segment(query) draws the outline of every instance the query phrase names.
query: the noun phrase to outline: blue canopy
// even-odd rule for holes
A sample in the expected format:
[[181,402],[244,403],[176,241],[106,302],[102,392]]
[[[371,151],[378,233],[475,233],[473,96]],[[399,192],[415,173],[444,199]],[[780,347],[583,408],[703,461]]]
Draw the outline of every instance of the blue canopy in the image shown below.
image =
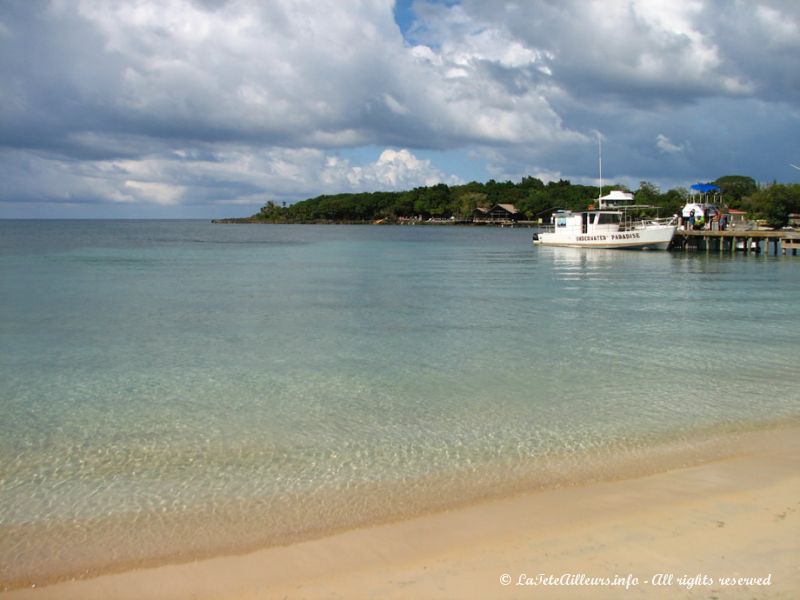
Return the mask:
[[699,183],[691,185],[691,189],[698,191],[702,193],[707,193],[713,191],[720,191],[720,189],[717,185],[710,184]]

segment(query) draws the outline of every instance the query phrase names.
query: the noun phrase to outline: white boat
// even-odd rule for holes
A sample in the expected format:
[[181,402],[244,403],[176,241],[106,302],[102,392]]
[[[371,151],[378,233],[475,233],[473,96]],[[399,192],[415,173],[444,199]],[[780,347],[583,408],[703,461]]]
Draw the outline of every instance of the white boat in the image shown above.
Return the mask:
[[538,245],[586,248],[617,249],[648,249],[667,250],[676,230],[674,219],[632,219],[628,210],[643,208],[635,206],[629,206],[622,209],[610,209],[588,210],[580,212],[558,211],[553,214],[551,225],[540,228],[540,232],[533,234],[533,243]]
[[635,195],[619,190],[613,190],[607,195],[603,197],[602,170],[602,136],[598,133],[600,191],[598,202],[598,210],[589,209],[581,212],[562,210],[552,213],[552,225],[540,227],[539,232],[533,234],[533,243],[537,245],[583,248],[616,249],[650,249],[667,250],[677,228],[676,217],[668,220],[658,219],[632,218],[631,211],[640,212],[654,207],[633,205]]

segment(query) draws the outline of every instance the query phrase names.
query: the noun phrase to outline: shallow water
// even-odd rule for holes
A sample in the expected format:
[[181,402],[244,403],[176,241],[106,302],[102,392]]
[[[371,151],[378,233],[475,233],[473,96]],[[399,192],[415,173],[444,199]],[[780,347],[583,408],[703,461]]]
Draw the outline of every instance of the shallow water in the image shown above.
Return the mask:
[[0,574],[5,586],[144,562],[238,550],[539,485],[578,482],[691,449],[708,434],[756,427],[800,416],[796,363],[800,259],[791,257],[725,256],[531,247],[529,230],[441,227],[215,225],[188,221],[0,221]]

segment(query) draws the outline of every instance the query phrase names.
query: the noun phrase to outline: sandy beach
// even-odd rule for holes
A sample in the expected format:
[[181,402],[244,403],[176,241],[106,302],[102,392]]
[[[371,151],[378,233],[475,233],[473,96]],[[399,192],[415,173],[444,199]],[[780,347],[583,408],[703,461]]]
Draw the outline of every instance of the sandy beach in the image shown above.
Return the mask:
[[800,429],[787,428],[741,435],[736,456],[638,478],[535,492],[388,524],[348,531],[320,539],[246,554],[125,572],[1,594],[3,599],[194,599],[341,598],[345,599],[390,598],[797,598],[800,591]]

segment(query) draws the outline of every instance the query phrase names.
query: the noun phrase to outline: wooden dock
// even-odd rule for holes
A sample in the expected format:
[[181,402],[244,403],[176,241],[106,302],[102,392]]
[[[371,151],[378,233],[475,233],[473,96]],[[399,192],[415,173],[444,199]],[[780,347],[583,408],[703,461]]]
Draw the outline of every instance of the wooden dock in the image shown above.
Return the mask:
[[770,254],[770,245],[772,245],[772,254],[796,255],[800,247],[800,233],[793,231],[752,230],[677,230],[673,239],[670,248],[674,250],[715,252],[720,254],[741,251],[745,253],[761,253]]

